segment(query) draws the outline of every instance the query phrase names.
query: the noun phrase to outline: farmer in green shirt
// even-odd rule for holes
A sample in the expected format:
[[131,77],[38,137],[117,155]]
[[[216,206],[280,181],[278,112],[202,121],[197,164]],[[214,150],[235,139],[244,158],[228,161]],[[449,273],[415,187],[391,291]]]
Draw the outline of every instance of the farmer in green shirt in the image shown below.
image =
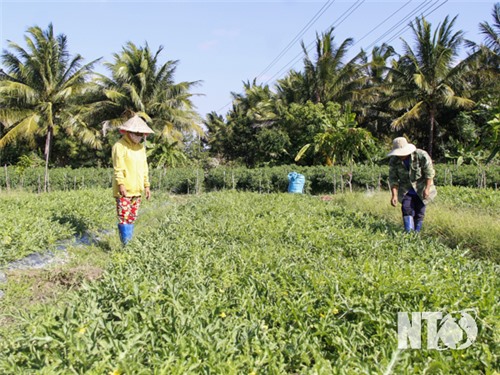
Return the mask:
[[397,207],[398,200],[402,205],[402,211],[404,227],[407,232],[414,231],[418,232],[421,230],[426,209],[426,205],[436,196],[437,192],[433,182],[435,171],[429,154],[425,151],[417,148],[412,144],[408,143],[405,137],[398,137],[393,140],[393,147],[388,156],[391,156],[389,164],[390,168],[389,173],[389,180],[391,191],[391,205]]
[[118,218],[119,222],[118,227],[121,241],[125,245],[133,236],[134,223],[137,217],[140,204],[143,193],[148,200],[150,197],[150,187],[148,166],[146,156],[145,149],[141,142],[145,135],[153,133],[153,131],[139,116],[135,115],[120,126],[119,129],[123,136],[112,148],[112,158],[114,171],[113,186],[113,194],[116,200]]

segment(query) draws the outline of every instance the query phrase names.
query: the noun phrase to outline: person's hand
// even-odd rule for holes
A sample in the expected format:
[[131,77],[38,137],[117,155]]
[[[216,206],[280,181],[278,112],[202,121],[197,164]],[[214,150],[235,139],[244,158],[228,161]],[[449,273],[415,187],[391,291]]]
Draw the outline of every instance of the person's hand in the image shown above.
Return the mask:
[[430,196],[430,188],[428,187],[426,187],[423,192],[423,198],[426,199]]
[[395,196],[391,197],[391,204],[394,208],[395,206],[396,208],[398,201],[397,197],[393,197]]
[[119,184],[119,193],[122,197],[126,197],[127,196],[127,192],[125,187],[122,183],[120,186]]
[[145,196],[147,200],[149,200],[151,196],[150,187],[145,187]]

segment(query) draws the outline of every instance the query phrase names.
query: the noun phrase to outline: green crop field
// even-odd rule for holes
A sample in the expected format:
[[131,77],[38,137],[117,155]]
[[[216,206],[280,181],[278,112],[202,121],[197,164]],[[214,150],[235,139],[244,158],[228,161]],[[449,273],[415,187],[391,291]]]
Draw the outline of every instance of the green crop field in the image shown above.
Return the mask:
[[111,194],[108,190],[102,190],[86,191],[58,192],[47,194],[36,195],[25,193],[15,193],[0,197],[0,209],[2,213],[0,217],[0,266],[9,261],[15,260],[31,253],[54,249],[59,241],[88,232],[94,232],[109,225],[114,219],[114,211]]
[[[118,242],[116,231],[104,237],[101,242],[85,248],[67,251],[79,268],[92,263],[102,270],[97,277],[72,278],[61,268],[44,270],[36,280],[50,281],[62,291],[39,301],[31,301],[38,291],[14,270],[6,271],[7,283],[0,286],[6,294],[0,300],[0,374],[447,374],[497,374],[500,370],[499,268],[500,204],[497,191],[451,188],[441,189],[438,199],[429,208],[423,232],[419,235],[403,234],[399,210],[389,206],[389,193],[357,193],[320,197],[307,195],[246,193],[229,191],[182,197],[155,196],[146,205],[137,225],[137,237],[123,249]],[[16,258],[16,246],[26,254],[36,244],[31,233],[5,240],[5,234],[27,232],[35,217],[42,233],[50,233],[52,238],[36,250],[84,230],[111,229],[114,225],[114,209],[109,190],[86,190],[35,195],[0,195],[4,222],[12,228],[2,233],[2,263]],[[426,325],[422,326],[422,349],[398,349],[398,312],[456,312],[468,310],[479,328],[473,344],[462,350],[433,350],[426,347]],[[79,202],[93,202],[93,210],[78,210]],[[39,214],[29,217],[30,209]],[[57,214],[57,206],[66,213]]]

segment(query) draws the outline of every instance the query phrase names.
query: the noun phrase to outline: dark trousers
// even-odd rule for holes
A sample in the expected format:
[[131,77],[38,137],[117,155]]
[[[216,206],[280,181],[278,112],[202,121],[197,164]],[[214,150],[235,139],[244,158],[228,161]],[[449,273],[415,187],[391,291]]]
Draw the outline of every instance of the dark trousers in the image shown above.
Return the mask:
[[419,195],[411,195],[407,194],[403,197],[402,204],[402,212],[403,216],[412,216],[414,219],[415,224],[416,222],[423,221],[425,214],[426,206],[418,196]]

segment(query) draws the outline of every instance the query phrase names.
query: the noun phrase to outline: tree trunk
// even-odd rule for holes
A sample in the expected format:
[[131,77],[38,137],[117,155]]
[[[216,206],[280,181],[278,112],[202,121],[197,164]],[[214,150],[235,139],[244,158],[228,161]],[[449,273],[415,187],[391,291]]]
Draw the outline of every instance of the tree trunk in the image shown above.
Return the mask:
[[430,112],[430,116],[429,121],[430,119],[429,128],[429,132],[428,149],[429,157],[430,155],[432,159],[433,147],[434,140],[435,122],[435,109],[431,109]]
[[45,166],[44,187],[44,192],[48,191],[49,178],[48,169],[49,158],[50,152],[50,146],[52,135],[53,130],[51,126],[49,126],[47,135],[46,139],[45,150]]

